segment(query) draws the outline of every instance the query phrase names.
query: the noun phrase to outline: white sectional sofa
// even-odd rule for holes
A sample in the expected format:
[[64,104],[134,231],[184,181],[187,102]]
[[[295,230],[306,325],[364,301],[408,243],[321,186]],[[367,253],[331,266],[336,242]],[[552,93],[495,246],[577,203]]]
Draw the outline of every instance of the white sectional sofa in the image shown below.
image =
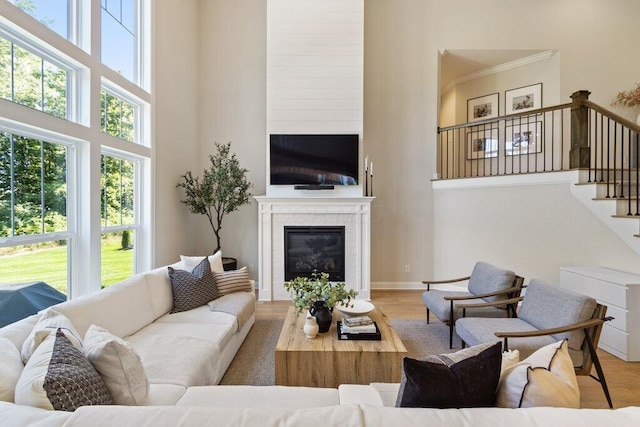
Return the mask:
[[[0,426],[99,426],[138,427],[215,425],[220,426],[302,426],[319,423],[326,426],[411,426],[415,425],[458,426],[542,425],[547,426],[621,426],[640,425],[640,407],[609,410],[541,408],[519,409],[480,408],[464,409],[434,409],[392,408],[398,388],[398,384],[342,385],[338,389],[272,386],[221,386],[217,385],[255,320],[254,312],[244,320],[227,313],[212,311],[206,306],[171,315],[172,293],[166,266],[147,273],[140,274],[101,292],[60,304],[54,308],[70,319],[80,335],[84,335],[91,324],[97,324],[129,342],[139,353],[151,384],[146,406],[82,406],[74,412],[54,411],[0,401]],[[19,350],[38,319],[37,315],[0,329],[0,336],[9,339]],[[248,304],[253,309],[255,299],[247,298]]]
[[[173,304],[173,293],[166,266],[144,273],[136,275],[118,284],[99,292],[59,304],[51,308],[69,318],[82,338],[93,323],[130,343],[140,356],[150,383],[150,388],[146,405],[174,405],[182,396],[188,387],[218,384],[255,321],[253,294],[245,299],[252,315],[240,322],[236,316],[223,312],[211,311],[207,305],[183,312],[170,314]],[[40,317],[39,313],[0,329],[0,336],[9,339],[19,350]],[[173,266],[180,269],[182,264],[178,263]],[[221,298],[231,298],[233,294]]]

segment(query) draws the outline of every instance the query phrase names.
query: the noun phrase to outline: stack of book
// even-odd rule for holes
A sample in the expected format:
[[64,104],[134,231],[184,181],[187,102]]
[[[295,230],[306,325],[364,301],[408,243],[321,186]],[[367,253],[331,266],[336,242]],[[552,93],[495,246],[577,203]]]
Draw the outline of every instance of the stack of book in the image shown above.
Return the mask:
[[339,340],[381,340],[381,335],[376,323],[371,320],[368,316],[360,316],[358,317],[346,318],[343,322],[338,322],[338,326],[337,330]]

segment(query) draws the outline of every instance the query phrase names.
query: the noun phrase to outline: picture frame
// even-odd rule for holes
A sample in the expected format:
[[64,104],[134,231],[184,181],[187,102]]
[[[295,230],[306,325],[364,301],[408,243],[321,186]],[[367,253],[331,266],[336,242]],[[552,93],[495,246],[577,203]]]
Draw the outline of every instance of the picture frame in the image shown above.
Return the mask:
[[539,83],[505,91],[505,115],[515,114],[542,108],[542,83]]
[[484,129],[479,125],[466,134],[467,138],[466,144],[467,148],[467,160],[477,160],[498,157],[499,140],[498,139],[498,128],[490,128]]
[[542,122],[539,121],[516,124],[511,126],[507,125],[505,129],[506,136],[505,141],[505,156],[529,155],[530,154],[542,153],[542,144],[543,140],[542,129]]
[[499,117],[499,94],[497,93],[469,99],[467,101],[467,122],[473,122]]

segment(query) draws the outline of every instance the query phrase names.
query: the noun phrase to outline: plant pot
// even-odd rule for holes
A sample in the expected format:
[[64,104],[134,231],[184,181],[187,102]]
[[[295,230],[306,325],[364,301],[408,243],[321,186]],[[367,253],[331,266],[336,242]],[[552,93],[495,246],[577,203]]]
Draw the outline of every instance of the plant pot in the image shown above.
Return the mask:
[[223,267],[224,271],[229,271],[236,270],[237,268],[237,259],[229,257],[223,257],[222,260]]
[[316,301],[312,307],[310,307],[309,312],[311,315],[315,317],[319,328],[319,333],[323,333],[328,332],[331,326],[332,322],[332,314],[329,308],[325,305],[324,301]]

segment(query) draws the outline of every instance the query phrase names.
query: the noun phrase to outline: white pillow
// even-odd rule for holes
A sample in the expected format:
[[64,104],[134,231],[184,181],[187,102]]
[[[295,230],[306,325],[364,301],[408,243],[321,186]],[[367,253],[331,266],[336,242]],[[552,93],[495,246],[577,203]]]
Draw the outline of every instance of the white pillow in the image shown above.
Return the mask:
[[14,395],[15,387],[19,379],[24,367],[20,353],[14,344],[6,338],[0,337],[0,401],[14,402]]
[[532,354],[526,359],[504,370],[501,375],[498,387],[496,406],[500,407],[515,408],[538,407],[542,406],[555,407],[580,408],[580,394],[573,364],[568,352],[567,339],[541,348]]
[[111,334],[107,330],[96,325],[90,325],[84,340],[84,354],[103,379],[112,397],[114,404],[131,406],[144,404],[149,391],[149,382],[140,358],[131,345],[120,338]]
[[519,350],[509,350],[502,353],[501,372],[502,373],[508,368],[514,365],[520,361],[520,357]]
[[[222,255],[221,251],[217,251],[215,254],[208,256],[209,261],[212,272],[220,273],[224,271],[222,260]],[[188,256],[180,255],[181,262],[184,264],[184,269],[191,270],[197,266],[204,258],[204,256]]]
[[22,360],[25,365],[38,346],[44,341],[51,332],[55,331],[59,328],[62,328],[67,338],[71,340],[72,344],[82,350],[82,341],[79,334],[69,319],[65,316],[52,309],[47,309],[42,315],[23,344],[21,350]]

